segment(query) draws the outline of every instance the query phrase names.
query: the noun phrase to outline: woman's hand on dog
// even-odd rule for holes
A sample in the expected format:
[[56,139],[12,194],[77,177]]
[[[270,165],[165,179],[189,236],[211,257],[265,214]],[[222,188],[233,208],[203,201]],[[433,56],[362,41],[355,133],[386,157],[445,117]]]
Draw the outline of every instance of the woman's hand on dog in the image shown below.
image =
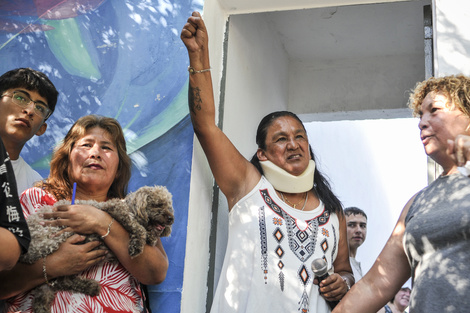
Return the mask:
[[75,234],[62,243],[57,251],[48,256],[47,257],[46,262],[47,273],[50,278],[56,278],[62,276],[78,274],[90,267],[102,261],[107,253],[107,250],[95,249],[100,245],[100,241],[93,241],[83,244],[79,244],[86,238],[83,236]]
[[103,236],[107,231],[108,226],[112,218],[111,218],[109,214],[90,205],[76,204],[74,205],[62,205],[55,207],[53,213],[44,213],[44,219],[48,219],[50,221],[43,222],[44,226],[51,226],[64,227],[57,235],[66,232],[72,232],[85,235],[90,234],[96,234]]

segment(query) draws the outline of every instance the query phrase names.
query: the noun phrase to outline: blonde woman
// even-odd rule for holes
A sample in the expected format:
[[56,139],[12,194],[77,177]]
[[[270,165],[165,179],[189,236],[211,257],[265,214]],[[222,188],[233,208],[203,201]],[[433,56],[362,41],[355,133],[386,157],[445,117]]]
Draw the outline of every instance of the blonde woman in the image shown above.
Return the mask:
[[427,155],[443,167],[443,171],[437,179],[410,199],[403,210],[392,234],[370,271],[357,283],[336,308],[333,312],[356,313],[375,313],[395,295],[411,275],[414,280],[410,298],[410,313],[447,312],[467,312],[470,307],[470,265],[468,261],[470,254],[470,181],[467,168],[462,168],[470,159],[470,78],[462,75],[438,78],[431,78],[418,84],[410,98],[410,105],[415,115],[419,117],[420,137]]

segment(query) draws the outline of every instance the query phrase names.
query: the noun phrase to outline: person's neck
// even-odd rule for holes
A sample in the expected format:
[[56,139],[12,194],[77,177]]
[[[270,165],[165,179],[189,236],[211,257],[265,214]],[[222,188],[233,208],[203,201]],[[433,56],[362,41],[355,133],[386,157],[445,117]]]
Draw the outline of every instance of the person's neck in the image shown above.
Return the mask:
[[405,310],[407,308],[400,305],[396,305],[395,303],[389,303],[389,305],[394,313],[403,313]]
[[441,176],[446,176],[454,174],[458,172],[459,170],[455,160],[449,157],[444,157],[446,158],[436,159],[433,158],[433,159],[436,163],[440,165],[443,171],[441,174]]
[[284,192],[277,190],[275,191],[281,194],[282,194],[281,197],[288,198],[288,201],[292,203],[296,203],[301,202],[306,199],[306,193],[308,192],[294,193]]
[[11,142],[7,140],[3,140],[3,137],[2,139],[3,143],[6,150],[11,160],[18,160],[21,151],[24,145],[19,145]]
[[352,249],[350,248],[349,252],[349,256],[355,259],[356,257],[357,249]]
[[79,200],[94,200],[98,202],[102,202],[107,200],[107,192],[87,192],[83,190],[79,190],[77,187],[76,198],[74,199]]
[[443,168],[443,171],[441,175],[443,176],[447,176],[458,172],[458,168],[455,164],[454,166],[451,166]]

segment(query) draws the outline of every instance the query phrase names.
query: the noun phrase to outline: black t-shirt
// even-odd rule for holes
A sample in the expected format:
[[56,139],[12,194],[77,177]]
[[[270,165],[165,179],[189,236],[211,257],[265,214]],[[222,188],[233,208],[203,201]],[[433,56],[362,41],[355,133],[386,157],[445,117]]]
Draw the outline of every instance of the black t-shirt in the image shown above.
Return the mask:
[[10,159],[1,139],[0,140],[0,226],[8,230],[14,234],[21,246],[22,254],[27,252],[30,241],[30,235],[18,197],[16,182]]

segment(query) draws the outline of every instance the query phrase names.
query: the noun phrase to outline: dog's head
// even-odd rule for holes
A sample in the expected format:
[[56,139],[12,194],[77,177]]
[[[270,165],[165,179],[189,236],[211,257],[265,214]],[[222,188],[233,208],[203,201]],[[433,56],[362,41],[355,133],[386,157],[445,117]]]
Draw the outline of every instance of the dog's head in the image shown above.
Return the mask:
[[163,237],[171,235],[171,226],[174,221],[174,211],[172,205],[172,196],[166,188],[162,186],[153,186],[155,187],[145,186],[140,188],[126,197],[129,203],[134,215],[140,224],[144,226],[149,234],[147,240],[153,242],[158,237]]

